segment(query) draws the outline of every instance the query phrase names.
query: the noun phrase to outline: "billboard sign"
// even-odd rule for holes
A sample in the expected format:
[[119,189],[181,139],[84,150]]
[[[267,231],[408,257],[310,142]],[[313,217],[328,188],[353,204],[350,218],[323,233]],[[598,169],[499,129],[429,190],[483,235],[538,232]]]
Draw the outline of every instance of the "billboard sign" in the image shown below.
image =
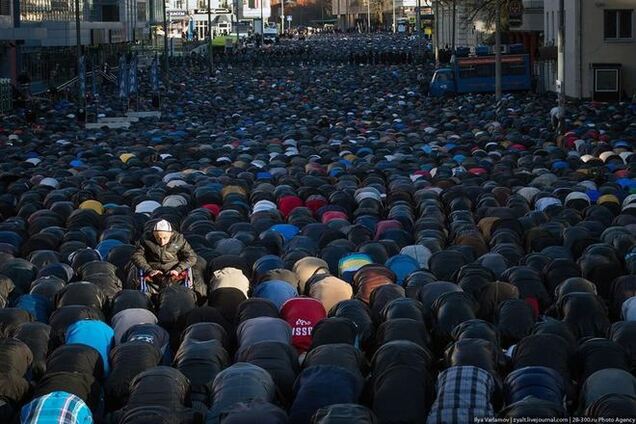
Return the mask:
[[174,18],[185,17],[187,14],[185,10],[167,10],[166,13],[167,17],[170,18]]
[[271,0],[242,0],[242,18],[260,19],[262,15],[264,19],[270,18],[271,14]]
[[522,25],[523,19],[523,10],[524,12],[523,4],[521,0],[512,0],[509,2],[508,15],[508,22],[509,26],[514,27],[518,27]]
[[[396,0],[395,2],[395,6],[398,7],[417,7],[417,0]],[[420,3],[424,3],[421,0],[420,1]]]

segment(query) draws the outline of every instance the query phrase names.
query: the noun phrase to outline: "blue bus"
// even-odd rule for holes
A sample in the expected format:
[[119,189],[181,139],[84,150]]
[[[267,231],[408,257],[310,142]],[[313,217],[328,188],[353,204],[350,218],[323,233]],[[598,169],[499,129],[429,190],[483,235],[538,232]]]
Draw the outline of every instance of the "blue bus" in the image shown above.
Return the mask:
[[[477,93],[489,93],[495,91],[495,55],[457,58],[449,67],[437,69],[434,74],[429,87],[429,95],[436,97],[452,94]],[[511,55],[502,55],[502,91],[531,90],[530,60],[528,54],[513,54]]]

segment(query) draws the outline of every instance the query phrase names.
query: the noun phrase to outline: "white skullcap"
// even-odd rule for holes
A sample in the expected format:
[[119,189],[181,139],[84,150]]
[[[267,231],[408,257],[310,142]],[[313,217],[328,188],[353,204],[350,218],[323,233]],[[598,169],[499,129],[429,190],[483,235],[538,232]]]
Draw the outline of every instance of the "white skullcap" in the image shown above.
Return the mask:
[[171,224],[167,221],[163,219],[156,223],[153,229],[153,231],[166,232],[173,232]]

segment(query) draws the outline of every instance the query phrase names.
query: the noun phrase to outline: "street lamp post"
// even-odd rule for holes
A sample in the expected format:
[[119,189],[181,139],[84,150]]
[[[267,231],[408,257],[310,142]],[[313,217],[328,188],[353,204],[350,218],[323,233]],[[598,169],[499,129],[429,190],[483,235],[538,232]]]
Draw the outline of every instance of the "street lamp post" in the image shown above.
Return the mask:
[[284,4],[284,0],[281,0],[281,36],[284,35],[285,31],[285,21]]
[[263,1],[265,0],[259,0],[260,6],[260,11],[261,29],[261,42],[262,42],[264,35],[264,24],[263,5]]
[[495,39],[495,92],[497,102],[501,101],[502,95],[502,78],[501,55],[501,2],[498,0],[497,3],[496,28]]
[[370,6],[371,0],[367,0],[367,32],[370,33],[371,33],[371,13]]
[[558,134],[561,135],[565,134],[565,106],[566,102],[565,95],[565,9],[564,0],[559,0],[559,16],[558,39],[558,76],[559,80],[558,95],[559,114],[558,115]]
[[395,0],[392,0],[392,19],[393,33],[395,33],[397,29],[396,22],[396,7]]
[[434,14],[434,39],[435,49],[434,53],[435,57],[435,64],[437,65],[439,62],[439,26],[440,22],[439,9],[439,0],[434,0],[435,9]]
[[416,24],[417,28],[416,31],[418,38],[418,44],[421,45],[421,1],[417,0],[416,13]]
[[[446,36],[445,21],[445,12],[444,3],[440,4],[440,0],[436,0],[436,19],[438,32],[440,36],[438,39],[438,49],[441,49],[441,46],[444,45]],[[439,19],[437,19],[437,15],[439,15]]]
[[213,54],[212,39],[211,16],[211,0],[207,0],[207,31],[208,53],[209,57],[208,58],[208,65],[209,75],[212,76],[213,72]]
[[236,19],[236,34],[237,38],[236,43],[236,50],[238,50],[240,38],[239,27],[239,0],[236,0],[233,2],[234,6],[234,12]]
[[76,48],[78,64],[78,70],[79,68],[79,62],[81,55],[81,38],[80,19],[79,0],[75,0],[75,10],[76,32]]
[[138,13],[137,8],[137,0],[133,0],[132,9],[132,16],[133,14],[132,23],[132,32],[133,44],[136,44],[136,34],[137,20],[138,18],[137,13]]
[[78,98],[79,108],[83,113],[84,105],[84,101],[80,80],[80,76],[82,57],[81,37],[80,18],[80,5],[79,0],[75,0],[76,41],[77,67],[77,71],[78,79],[77,83],[78,93]]
[[167,17],[166,4],[166,0],[163,0],[163,20],[164,42],[164,78],[166,85],[169,78],[168,72],[169,74],[168,46],[168,34]]
[[136,22],[136,15],[135,17],[136,9],[136,0],[131,0],[130,3],[130,24],[131,32],[130,41],[134,44],[136,40],[135,32]]
[[[452,35],[451,46],[452,54],[455,54],[456,42],[456,5],[456,0],[453,0],[452,7]],[[498,4],[497,9],[500,14],[499,10],[500,4]]]

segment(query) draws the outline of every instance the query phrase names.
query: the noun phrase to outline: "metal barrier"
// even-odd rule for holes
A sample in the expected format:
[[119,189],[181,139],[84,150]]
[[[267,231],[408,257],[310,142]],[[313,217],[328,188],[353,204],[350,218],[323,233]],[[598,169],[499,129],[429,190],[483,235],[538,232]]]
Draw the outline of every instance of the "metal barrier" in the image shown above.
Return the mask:
[[[96,76],[108,81],[112,83],[117,83],[117,78],[114,74],[110,73],[106,73],[102,71],[95,71]],[[76,76],[70,80],[56,87],[55,87],[58,92],[63,91],[73,86],[78,82],[79,78]],[[93,77],[93,73],[93,71],[86,72],[86,78],[89,79]],[[113,68],[116,70],[119,68]],[[41,93],[35,93],[38,94],[43,94]]]
[[[76,54],[74,48],[46,48],[44,49],[28,49],[22,54],[23,70],[34,82],[29,85],[30,95],[35,96],[46,96],[52,93],[62,93],[66,95],[71,95],[70,90],[77,86],[78,80],[76,73]],[[100,46],[97,50],[90,49],[85,53],[89,62],[97,63],[95,71],[96,77],[113,84],[117,84],[118,66],[119,57],[123,54],[132,53],[137,55],[139,70],[149,68],[155,55],[163,53],[163,46],[139,45],[119,45]],[[205,46],[204,41],[184,43],[179,50],[178,55],[174,55],[171,59],[177,58],[182,59],[202,46]],[[86,78],[89,82],[94,72],[88,68],[86,74]],[[103,69],[104,65],[109,65],[107,73]]]
[[[31,90],[35,93],[41,94],[64,85],[75,79],[77,71],[77,65],[76,48],[46,47],[25,47],[21,54],[21,67],[20,71],[28,75],[33,82]],[[123,43],[118,44],[107,44],[96,46],[88,46],[84,52],[87,59],[87,64],[94,63],[97,69],[102,69],[104,65],[109,65],[113,69],[117,69],[118,62],[121,55],[133,52],[141,58],[140,63],[144,67],[148,57],[154,57],[155,53],[161,52],[149,45],[139,46],[133,46]],[[87,71],[91,70],[89,65]]]

